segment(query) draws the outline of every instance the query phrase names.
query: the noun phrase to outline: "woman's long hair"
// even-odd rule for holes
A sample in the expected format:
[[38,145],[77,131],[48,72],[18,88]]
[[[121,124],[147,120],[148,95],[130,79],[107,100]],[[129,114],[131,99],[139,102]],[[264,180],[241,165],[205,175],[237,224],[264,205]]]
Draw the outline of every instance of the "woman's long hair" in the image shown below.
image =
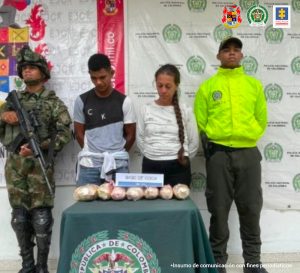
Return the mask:
[[[180,164],[185,165],[187,164],[187,160],[184,156],[184,141],[185,137],[184,132],[184,127],[183,123],[181,110],[179,106],[178,97],[178,89],[175,91],[172,101],[172,105],[173,105],[177,123],[178,125],[178,134],[181,147],[178,152],[178,160]],[[178,87],[180,83],[180,73],[176,66],[171,64],[165,64],[158,69],[155,74],[155,78],[157,81],[157,77],[161,74],[166,74],[171,76],[174,78],[174,82],[176,85]]]

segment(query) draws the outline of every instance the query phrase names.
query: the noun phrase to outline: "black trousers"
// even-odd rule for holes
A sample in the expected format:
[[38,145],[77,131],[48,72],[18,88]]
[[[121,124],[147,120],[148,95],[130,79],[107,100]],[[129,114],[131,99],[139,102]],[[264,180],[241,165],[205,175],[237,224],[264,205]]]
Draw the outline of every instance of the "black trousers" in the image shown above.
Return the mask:
[[228,218],[229,212],[233,201],[235,202],[239,216],[240,228],[240,234],[242,242],[243,256],[245,262],[254,263],[260,262],[261,243],[260,234],[260,214],[262,207],[261,170],[260,162],[262,158],[258,148],[247,148],[234,151],[217,151],[206,161],[207,179],[206,197],[208,209],[211,214],[209,233],[209,238],[215,258],[218,262],[226,263],[228,255],[226,250],[229,237]]
[[173,186],[180,183],[183,184],[190,186],[191,182],[191,168],[189,160],[188,159],[188,163],[185,167],[179,163],[177,159],[173,160],[151,160],[145,157],[143,157],[142,168],[142,172],[145,173],[164,174],[164,184]]

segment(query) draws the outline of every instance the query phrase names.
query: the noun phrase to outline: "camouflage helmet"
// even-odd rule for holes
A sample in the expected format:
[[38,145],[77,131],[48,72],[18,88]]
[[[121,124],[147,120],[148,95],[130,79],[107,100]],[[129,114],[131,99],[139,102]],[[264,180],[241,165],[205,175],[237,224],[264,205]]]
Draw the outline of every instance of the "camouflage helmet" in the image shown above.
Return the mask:
[[18,76],[23,79],[22,74],[22,67],[29,65],[37,66],[44,75],[46,80],[50,79],[50,72],[46,59],[41,55],[37,53],[32,51],[28,45],[26,45],[21,49],[20,49],[16,56],[17,62],[17,68]]

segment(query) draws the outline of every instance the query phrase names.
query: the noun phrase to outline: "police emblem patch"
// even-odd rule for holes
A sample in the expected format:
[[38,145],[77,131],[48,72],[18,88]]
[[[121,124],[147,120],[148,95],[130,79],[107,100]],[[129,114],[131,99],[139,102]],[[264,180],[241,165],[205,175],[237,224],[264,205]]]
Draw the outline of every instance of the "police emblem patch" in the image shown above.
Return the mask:
[[222,96],[222,92],[218,90],[214,90],[216,91],[213,91],[212,96],[213,100],[216,101],[221,100]]

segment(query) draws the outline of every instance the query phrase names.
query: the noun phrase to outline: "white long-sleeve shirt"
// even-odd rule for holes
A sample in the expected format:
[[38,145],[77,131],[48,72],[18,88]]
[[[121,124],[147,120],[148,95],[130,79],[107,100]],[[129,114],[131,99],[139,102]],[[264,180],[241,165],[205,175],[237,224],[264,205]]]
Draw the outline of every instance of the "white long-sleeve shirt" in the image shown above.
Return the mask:
[[[151,103],[147,104],[142,107],[138,116],[137,131],[137,145],[143,155],[152,160],[172,160],[177,159],[178,152],[181,147],[178,134],[178,125],[176,119],[174,108],[173,106],[161,106],[152,101]],[[184,129],[185,140],[184,143],[185,156],[192,158],[196,155],[199,145],[199,138],[196,120],[191,108],[186,106],[185,104],[180,104]]]

